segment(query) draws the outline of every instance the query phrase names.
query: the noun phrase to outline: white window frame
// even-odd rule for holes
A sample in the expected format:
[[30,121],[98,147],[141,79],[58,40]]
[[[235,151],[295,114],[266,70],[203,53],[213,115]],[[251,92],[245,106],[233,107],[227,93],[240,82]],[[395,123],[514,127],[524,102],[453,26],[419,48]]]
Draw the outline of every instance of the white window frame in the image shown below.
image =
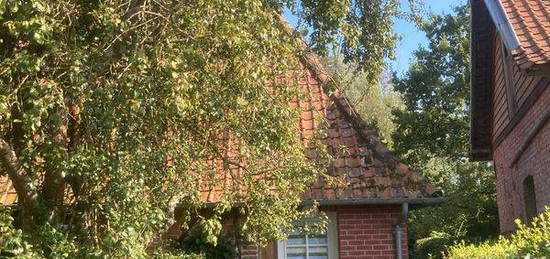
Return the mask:
[[[327,239],[328,259],[338,259],[338,245],[337,212],[326,212],[328,218]],[[287,241],[277,241],[277,249],[278,259],[286,259],[286,254]],[[306,246],[306,252],[307,250],[307,245]],[[307,259],[307,252],[306,257]],[[306,238],[307,239],[307,235]]]

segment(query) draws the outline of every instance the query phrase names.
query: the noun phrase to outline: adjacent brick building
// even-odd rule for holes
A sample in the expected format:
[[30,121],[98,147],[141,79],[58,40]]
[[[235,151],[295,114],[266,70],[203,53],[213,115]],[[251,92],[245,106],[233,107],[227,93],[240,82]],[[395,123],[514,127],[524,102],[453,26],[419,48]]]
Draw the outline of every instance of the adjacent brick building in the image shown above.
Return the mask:
[[[342,179],[344,184],[337,187],[328,186],[322,178],[311,184],[309,190],[302,195],[305,204],[316,201],[329,217],[329,226],[327,233],[291,233],[287,241],[275,241],[263,248],[248,245],[240,246],[240,258],[254,259],[313,258],[319,259],[388,258],[408,258],[407,241],[407,214],[410,208],[440,203],[443,198],[437,197],[436,190],[423,179],[420,174],[399,161],[378,138],[375,132],[361,119],[345,96],[336,89],[329,89],[329,78],[315,55],[310,54],[305,56],[297,56],[301,64],[299,69],[288,73],[288,77],[275,79],[298,84],[302,94],[288,105],[301,109],[299,127],[303,142],[307,142],[320,137],[335,158],[329,167],[329,173]],[[16,194],[8,179],[0,178],[1,203],[6,204],[16,203]],[[201,198],[208,203],[216,203],[223,194],[223,189],[213,189],[204,187]],[[233,174],[226,172],[219,172],[229,183]],[[181,234],[175,224],[172,234]],[[325,132],[318,136],[314,133],[318,131]]]
[[472,0],[472,113],[471,158],[475,160],[493,160],[497,176],[497,192],[501,232],[509,232],[515,229],[514,219],[521,219],[526,221],[543,210],[544,206],[550,205],[550,42],[550,1],[538,0]]

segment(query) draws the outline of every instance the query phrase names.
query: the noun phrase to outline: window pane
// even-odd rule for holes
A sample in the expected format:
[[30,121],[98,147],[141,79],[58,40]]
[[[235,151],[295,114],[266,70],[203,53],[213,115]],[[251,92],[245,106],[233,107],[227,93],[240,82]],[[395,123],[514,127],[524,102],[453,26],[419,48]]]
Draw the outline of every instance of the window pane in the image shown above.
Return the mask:
[[305,244],[305,236],[306,235],[302,234],[293,233],[288,236],[288,239],[287,244],[292,245],[301,245]]
[[538,214],[537,209],[537,205],[534,178],[531,176],[527,176],[523,182],[524,194],[524,200],[526,216],[526,221],[529,222]]
[[309,236],[309,244],[328,244],[327,239],[327,235],[325,234],[312,234],[310,235]]
[[306,257],[306,248],[304,247],[287,247],[287,258],[292,259],[305,259]]
[[326,246],[309,246],[308,249],[309,255],[312,256],[319,256],[326,255],[328,254],[328,250]]
[[[317,233],[305,232],[290,232],[287,241],[283,243],[286,244],[285,259],[329,259],[328,252],[328,237],[327,233],[323,233],[315,232]],[[301,222],[301,224],[306,224],[309,222]]]

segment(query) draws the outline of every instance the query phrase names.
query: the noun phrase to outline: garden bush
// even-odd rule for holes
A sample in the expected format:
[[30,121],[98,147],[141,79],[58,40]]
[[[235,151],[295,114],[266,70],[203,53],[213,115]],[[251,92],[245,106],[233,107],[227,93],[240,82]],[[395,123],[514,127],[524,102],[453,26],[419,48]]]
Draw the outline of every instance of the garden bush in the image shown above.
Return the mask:
[[518,228],[516,232],[508,238],[501,237],[496,241],[490,241],[477,245],[462,243],[451,247],[446,258],[453,259],[488,258],[494,259],[521,258],[550,258],[550,207],[546,207],[545,212],[534,218],[530,224],[525,224],[518,220],[516,221]]

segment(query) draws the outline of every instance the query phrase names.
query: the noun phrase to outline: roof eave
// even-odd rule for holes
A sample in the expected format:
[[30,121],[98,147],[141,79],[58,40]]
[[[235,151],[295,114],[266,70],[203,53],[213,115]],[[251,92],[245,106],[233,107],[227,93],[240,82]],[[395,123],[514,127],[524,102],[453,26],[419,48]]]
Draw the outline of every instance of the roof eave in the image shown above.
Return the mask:
[[470,149],[469,156],[470,160],[475,161],[485,161],[492,160],[492,143],[490,122],[491,120],[491,106],[489,105],[492,99],[490,86],[491,80],[487,75],[491,73],[492,67],[492,52],[487,50],[493,47],[492,36],[493,24],[493,19],[489,13],[486,2],[491,0],[471,0],[472,13],[470,22],[472,30],[471,37],[471,94],[470,98],[471,102],[471,107],[470,111],[471,119]]
[[[406,203],[414,207],[418,207],[437,206],[441,205],[447,202],[447,199],[444,197],[425,197],[421,198],[363,198],[341,199],[320,199],[312,200],[310,199],[302,201],[302,205],[307,207],[308,206],[316,205],[321,207],[336,206],[350,206],[373,205],[398,205]],[[205,202],[204,205],[205,208],[213,208],[217,206],[221,202]],[[237,202],[232,205],[235,207],[239,207],[245,204],[242,202]],[[181,204],[178,206],[182,206]]]
[[492,153],[490,149],[483,149],[479,150],[479,149],[477,150],[472,150],[469,155],[470,161],[490,161],[494,158],[492,158]]
[[518,38],[506,13],[502,4],[499,0],[483,0],[487,8],[496,28],[500,35],[508,51],[510,52],[520,50],[520,43]]
[[[531,75],[542,75],[546,76],[550,75],[550,64],[546,62],[544,63],[536,64],[529,60],[529,58],[525,56],[525,52],[521,45],[520,41],[500,0],[483,0],[489,12],[491,18],[508,52],[513,55],[518,63],[519,68]],[[519,60],[525,60],[522,62]]]
[[303,203],[304,206],[310,206],[316,204],[319,206],[345,206],[376,205],[397,205],[406,203],[412,206],[418,207],[433,206],[441,205],[445,203],[447,199],[443,197],[431,197],[427,198],[368,198],[346,199],[331,199],[309,200],[304,200]]

